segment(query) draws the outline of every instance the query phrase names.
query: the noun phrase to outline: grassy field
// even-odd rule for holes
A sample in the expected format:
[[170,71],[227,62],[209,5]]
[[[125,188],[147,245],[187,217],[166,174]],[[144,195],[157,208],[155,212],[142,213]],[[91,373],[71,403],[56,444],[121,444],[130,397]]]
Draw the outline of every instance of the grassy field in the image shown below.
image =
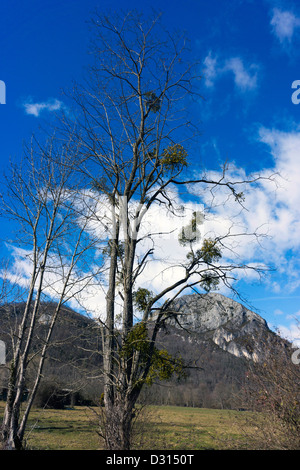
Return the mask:
[[[222,449],[235,449],[243,447],[244,439],[242,429],[246,424],[248,413],[234,411],[176,407],[160,407],[152,406],[146,408],[136,437],[134,449],[187,450]],[[27,428],[26,439],[27,448],[34,450],[96,450],[102,448],[101,441],[97,434],[97,420],[94,412],[87,407],[76,407],[69,410],[46,410],[36,409],[32,410]],[[0,404],[0,412],[2,416],[4,404]]]
[[149,418],[147,432],[142,435],[143,439],[140,445],[143,449],[188,450],[229,449],[236,449],[237,443],[241,446],[246,441],[242,429],[247,427],[247,413],[225,410],[206,409],[200,408],[170,407],[164,407],[152,407],[148,410],[149,414]]

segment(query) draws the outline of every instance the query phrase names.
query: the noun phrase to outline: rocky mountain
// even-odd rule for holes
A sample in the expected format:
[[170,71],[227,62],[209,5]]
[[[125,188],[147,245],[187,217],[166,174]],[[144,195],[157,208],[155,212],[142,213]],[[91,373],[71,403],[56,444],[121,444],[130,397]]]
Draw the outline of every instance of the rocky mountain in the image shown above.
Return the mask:
[[247,383],[249,368],[278,351],[286,348],[286,342],[270,330],[265,320],[258,314],[250,310],[240,303],[219,294],[214,293],[202,295],[195,294],[183,296],[174,301],[170,309],[171,317],[163,331],[158,336],[158,346],[166,349],[174,356],[180,356],[187,366],[187,376],[184,381],[178,381],[175,377],[170,383],[158,384],[152,387],[148,394],[147,399],[152,403],[176,405],[207,407],[235,407],[243,389]]
[[181,312],[169,323],[173,326],[187,330],[193,339],[210,340],[221,349],[237,357],[249,359],[255,362],[261,360],[265,356],[267,347],[275,334],[269,329],[265,320],[256,313],[250,310],[240,303],[217,293],[200,295],[197,294],[185,295],[176,300],[172,306],[173,312]]

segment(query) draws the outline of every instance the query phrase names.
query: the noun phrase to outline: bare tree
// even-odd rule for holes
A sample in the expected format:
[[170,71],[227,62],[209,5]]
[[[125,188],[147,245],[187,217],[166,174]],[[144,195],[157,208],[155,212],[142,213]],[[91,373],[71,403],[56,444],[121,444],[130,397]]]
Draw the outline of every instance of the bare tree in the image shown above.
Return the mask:
[[[6,192],[1,195],[2,215],[9,218],[11,225],[16,231],[7,242],[14,254],[15,260],[5,272],[1,272],[2,279],[6,286],[17,285],[19,289],[20,312],[15,316],[16,328],[10,323],[13,330],[11,336],[12,359],[9,366],[8,394],[1,431],[3,444],[6,449],[22,449],[25,429],[29,413],[41,379],[43,368],[53,329],[63,304],[72,298],[85,287],[91,278],[89,271],[83,269],[82,258],[87,256],[87,251],[92,249],[93,242],[90,236],[86,236],[86,227],[78,212],[78,194],[73,174],[71,186],[71,167],[61,164],[71,158],[76,159],[76,150],[69,144],[60,145],[52,138],[43,148],[35,141],[26,151],[25,156],[21,164],[11,166],[11,170],[7,178]],[[53,298],[57,305],[48,322],[44,322],[44,336],[37,341],[37,329],[42,320],[42,302]],[[30,366],[36,362],[33,381],[25,408],[22,415],[20,409]],[[6,307],[7,315],[13,315],[16,297],[8,294]],[[61,165],[55,163],[59,158]]]
[[[95,39],[92,50],[94,59],[84,86],[75,86],[72,95],[75,110],[71,115],[63,116],[60,122],[60,136],[71,137],[78,148],[77,170],[84,186],[90,189],[89,196],[99,202],[91,225],[101,231],[103,246],[102,255],[107,268],[105,284],[106,303],[105,312],[99,312],[99,323],[102,335],[104,387],[104,418],[101,424],[101,431],[108,449],[129,449],[131,444],[131,431],[134,408],[144,384],[151,383],[153,376],[168,375],[181,369],[180,358],[171,358],[166,351],[158,350],[155,345],[158,332],[169,317],[176,315],[172,310],[172,301],[186,290],[194,289],[200,294],[214,288],[221,282],[232,289],[237,271],[250,269],[260,272],[263,267],[246,265],[237,258],[233,260],[235,241],[244,236],[256,237],[256,233],[233,230],[233,225],[219,235],[210,230],[206,237],[201,234],[199,228],[205,219],[201,196],[207,192],[214,196],[216,190],[221,189],[229,203],[235,203],[243,211],[243,188],[260,181],[258,176],[240,181],[232,179],[226,166],[216,176],[209,176],[203,172],[196,175],[189,166],[188,148],[197,134],[197,126],[190,121],[189,112],[194,98],[200,99],[197,89],[199,78],[185,61],[186,41],[182,35],[171,35],[160,26],[160,16],[147,20],[135,12],[122,16],[114,15],[113,19],[101,14],[93,20]],[[154,222],[157,214],[178,218],[177,236],[178,246],[186,250],[185,258],[175,255],[170,259],[164,259],[157,249],[161,237],[174,238],[173,229],[167,226],[163,235]],[[148,270],[158,259],[162,262],[160,270],[162,280],[164,275],[171,280],[155,289],[146,287]],[[186,203],[184,213],[178,193],[189,195],[194,191],[199,205],[191,211]],[[232,259],[222,256],[224,252],[231,253]],[[173,277],[166,275],[173,271]],[[180,223],[184,216],[185,224]]]
[[294,361],[294,352],[291,343],[282,339],[278,336],[272,343],[266,346],[266,355],[264,360],[255,364],[249,364],[249,370],[247,374],[244,388],[240,394],[238,401],[239,405],[256,413],[249,415],[247,425],[244,431],[247,441],[248,448],[268,450],[299,450],[300,446],[300,373],[299,364]]

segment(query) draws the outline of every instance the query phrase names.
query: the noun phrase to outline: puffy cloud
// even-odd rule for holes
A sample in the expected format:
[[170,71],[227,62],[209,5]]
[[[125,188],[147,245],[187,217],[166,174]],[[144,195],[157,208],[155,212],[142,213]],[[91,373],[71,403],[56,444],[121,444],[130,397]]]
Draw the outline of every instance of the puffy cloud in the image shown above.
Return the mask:
[[257,73],[259,68],[257,64],[253,64],[245,65],[245,64],[241,57],[234,57],[221,61],[217,57],[213,57],[211,50],[203,62],[204,67],[203,72],[206,87],[213,87],[216,80],[220,79],[225,74],[232,73],[233,80],[237,89],[242,92],[253,90],[257,87]]
[[300,27],[300,18],[294,15],[292,12],[279,10],[278,8],[274,8],[272,18],[270,23],[273,28],[274,33],[281,43],[286,41],[291,42],[293,36],[296,29]]
[[[137,247],[136,268],[147,251],[155,248],[154,252],[149,255],[147,263],[141,273],[138,284],[158,292],[181,277],[184,272],[183,267],[188,249],[177,243],[180,230],[188,224],[194,211],[202,212],[205,216],[199,228],[200,233],[199,248],[204,238],[211,236],[224,236],[223,258],[222,262],[246,264],[251,265],[254,269],[235,272],[239,277],[250,283],[257,279],[255,267],[274,263],[277,269],[276,278],[270,278],[269,287],[275,291],[288,293],[294,291],[300,284],[300,268],[297,254],[300,249],[300,166],[299,161],[300,131],[283,132],[276,129],[261,128],[258,137],[259,141],[264,143],[273,157],[273,166],[262,171],[261,175],[267,178],[259,180],[251,189],[244,184],[238,185],[237,189],[244,192],[246,210],[242,210],[233,197],[228,197],[228,191],[222,186],[207,191],[203,185],[195,185],[192,192],[183,196],[178,188],[173,189],[168,195],[175,203],[178,209],[176,217],[164,204],[152,206],[145,213]],[[92,233],[104,238],[110,235],[109,227],[112,220],[109,204],[102,199],[95,208],[92,194],[85,194],[85,209],[88,205],[87,200],[89,196],[92,206],[91,212],[94,216],[89,227]],[[100,285],[92,282],[83,292],[79,287],[82,296],[78,301],[87,306],[90,311],[99,312],[99,308],[105,310],[105,282]],[[28,280],[29,274],[28,259],[20,250],[13,253],[19,270]],[[249,178],[244,169],[233,166],[227,170],[227,180],[232,181],[243,181]],[[208,172],[207,177],[218,181],[223,175],[217,172]],[[277,186],[268,177],[271,173],[278,173]],[[138,208],[138,203],[132,203],[130,207],[132,214]],[[261,235],[259,244],[254,233]],[[77,301],[73,298],[74,308]],[[80,196],[78,206],[81,207]]]
[[292,343],[293,347],[298,348],[296,347],[300,348],[300,329],[299,324],[295,323],[291,323],[289,326],[281,325],[278,327],[278,331],[282,337],[286,339]]
[[[231,233],[227,243],[227,248],[224,252],[229,258],[231,248],[236,259],[252,262],[259,262],[276,267],[276,273],[270,277],[268,287],[275,292],[293,293],[300,285],[300,264],[299,260],[300,242],[300,150],[300,130],[296,129],[286,132],[276,129],[261,128],[258,135],[258,141],[264,144],[267,152],[272,156],[273,164],[259,173],[262,178],[253,185],[240,185],[235,188],[239,191],[244,192],[245,198],[244,206],[246,210],[240,211],[233,197],[229,200],[223,187],[216,187],[212,194],[209,190],[202,194],[204,204],[206,208],[212,207],[213,212],[206,221],[206,228],[219,234]],[[244,169],[233,166],[227,170],[227,181],[241,181],[249,179],[252,175],[247,175]],[[250,234],[255,232],[261,236],[256,244],[255,237],[250,237],[237,234],[246,232]],[[206,174],[217,181],[223,174],[215,172]],[[194,188],[194,195],[198,189]],[[275,177],[269,178],[270,174]]]
[[262,127],[260,134],[260,141],[268,145],[274,158],[275,163],[274,170],[280,174],[279,185],[276,192],[276,197],[269,201],[269,218],[271,222],[270,226],[271,234],[275,242],[278,249],[283,250],[296,249],[300,248],[300,241],[299,237],[300,229],[300,188],[299,184],[300,176],[300,154],[299,150],[300,146],[300,133],[298,130],[289,132],[285,132],[274,129],[269,130]]
[[229,71],[233,73],[235,85],[242,91],[246,91],[254,89],[257,87],[257,66],[251,63],[247,70],[240,57],[236,57],[226,60],[223,70],[224,72]]

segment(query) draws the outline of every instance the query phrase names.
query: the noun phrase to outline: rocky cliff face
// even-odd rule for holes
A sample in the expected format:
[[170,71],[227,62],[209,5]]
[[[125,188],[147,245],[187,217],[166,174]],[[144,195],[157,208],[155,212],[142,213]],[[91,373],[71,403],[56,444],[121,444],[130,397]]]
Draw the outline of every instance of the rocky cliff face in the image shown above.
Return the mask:
[[220,294],[213,294],[200,295],[196,294],[182,296],[173,303],[172,311],[181,312],[175,318],[171,320],[171,324],[175,326],[179,324],[190,333],[193,338],[210,339],[216,345],[225,351],[237,357],[244,357],[254,361],[258,361],[262,359],[266,351],[266,347],[274,334],[268,327],[266,321],[257,314],[251,311],[241,304]]

